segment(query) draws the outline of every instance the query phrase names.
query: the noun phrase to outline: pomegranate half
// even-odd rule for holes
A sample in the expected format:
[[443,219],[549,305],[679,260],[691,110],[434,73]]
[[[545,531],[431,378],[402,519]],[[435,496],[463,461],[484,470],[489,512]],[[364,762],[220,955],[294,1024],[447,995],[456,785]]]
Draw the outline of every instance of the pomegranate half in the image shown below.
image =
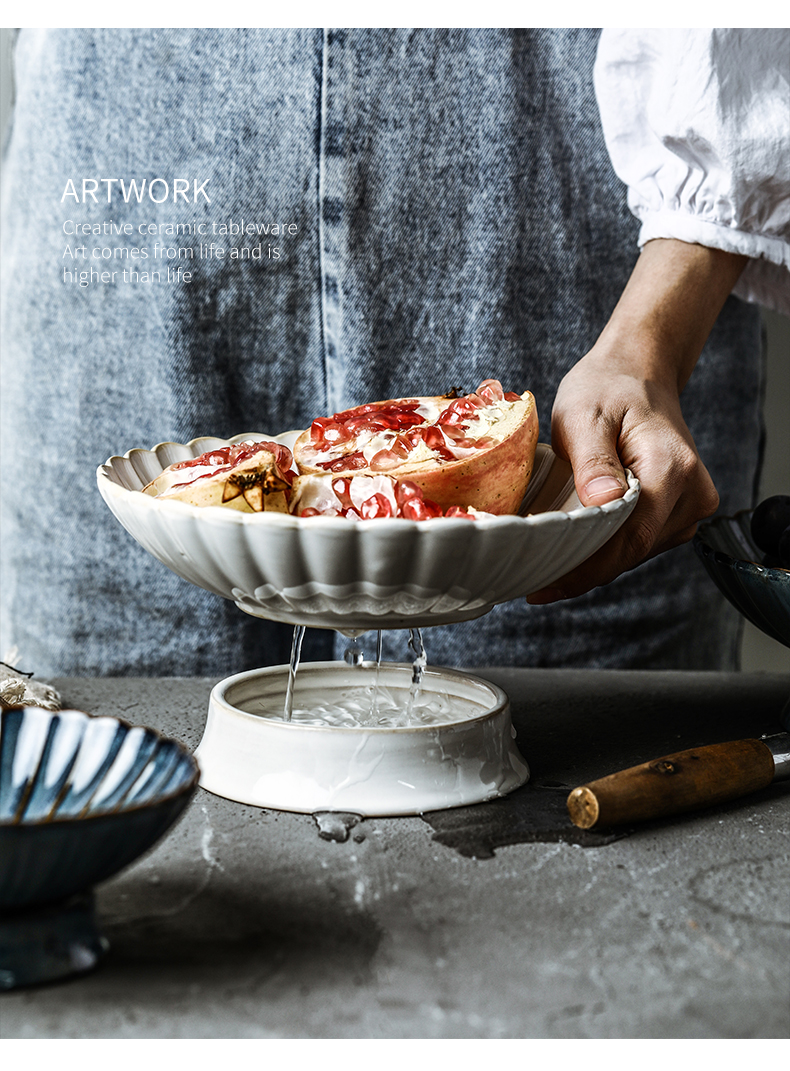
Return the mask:
[[288,496],[295,476],[291,452],[279,444],[271,442],[245,442],[209,451],[195,458],[170,465],[155,479],[143,488],[143,493],[158,497],[182,501],[195,506],[223,506],[250,513],[263,511],[288,512]]
[[398,481],[409,481],[419,487],[425,497],[445,509],[456,505],[499,515],[517,513],[532,472],[538,434],[538,417],[534,398],[528,390],[522,394],[505,393],[497,380],[486,380],[471,394],[461,397],[444,396],[394,399],[370,403],[313,421],[311,428],[299,435],[294,447],[294,461],[300,474],[343,477],[387,475]]

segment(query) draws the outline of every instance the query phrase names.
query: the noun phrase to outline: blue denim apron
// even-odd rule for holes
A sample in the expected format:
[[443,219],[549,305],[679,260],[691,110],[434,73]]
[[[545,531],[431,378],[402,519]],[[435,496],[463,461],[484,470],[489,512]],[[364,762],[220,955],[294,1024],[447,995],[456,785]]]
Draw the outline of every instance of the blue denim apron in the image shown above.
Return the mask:
[[[547,442],[552,401],[560,378],[596,341],[637,259],[637,227],[605,151],[592,84],[597,30],[465,30],[23,30],[16,45],[16,110],[6,155],[2,310],[3,414],[2,652],[15,643],[21,664],[43,674],[223,674],[288,660],[290,628],[254,618],[177,578],[142,550],[117,524],[95,491],[94,468],[111,454],[165,440],[304,427],[312,417],[376,398],[472,389],[485,377],[500,378],[506,389],[534,391]],[[711,668],[734,666],[740,625],[687,547],[666,554],[580,599],[549,607],[504,604],[479,621],[429,630],[425,640],[432,664]],[[759,458],[762,367],[758,310],[729,299],[683,397],[684,413],[728,513],[751,504]],[[259,259],[177,260],[193,274],[189,284],[106,283],[79,286],[68,269],[119,268],[118,264],[77,263],[63,253],[83,240],[64,234],[64,221],[134,225],[123,245],[148,249],[152,271],[154,242],[172,247],[196,242],[138,234],[139,224],[239,222],[295,223],[298,232],[263,243]],[[61,197],[70,178],[80,193],[83,178],[189,179],[189,199],[125,201],[116,185],[99,184],[97,203]],[[307,632],[305,658],[332,657],[342,640],[319,630]],[[405,657],[404,635],[387,634],[386,656]],[[91,237],[84,244],[115,246],[119,238]]]

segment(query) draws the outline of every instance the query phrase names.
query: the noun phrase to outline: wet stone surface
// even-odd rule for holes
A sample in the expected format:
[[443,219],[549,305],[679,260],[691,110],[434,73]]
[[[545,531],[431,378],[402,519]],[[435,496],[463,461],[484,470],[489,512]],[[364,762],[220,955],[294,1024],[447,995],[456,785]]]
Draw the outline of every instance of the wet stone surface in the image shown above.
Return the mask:
[[469,858],[480,859],[493,858],[496,848],[525,843],[566,843],[590,848],[607,845],[626,836],[631,831],[622,829],[601,831],[582,830],[573,825],[568,815],[566,801],[570,787],[527,785],[504,798],[466,807],[426,813],[422,817],[434,831],[432,839]]
[[[519,746],[533,771],[529,784],[503,800],[416,817],[359,819],[353,814],[296,814],[237,804],[200,789],[179,822],[152,851],[96,890],[97,918],[111,948],[95,971],[67,982],[0,993],[0,1033],[3,1038],[514,1038],[786,1038],[790,1032],[790,917],[786,905],[790,870],[790,782],[709,810],[644,825],[593,845],[564,812],[567,789],[622,768],[688,747],[774,732],[790,687],[788,674],[692,674],[476,669],[510,694]],[[53,681],[68,705],[160,729],[194,749],[203,735],[211,680],[77,680]]]

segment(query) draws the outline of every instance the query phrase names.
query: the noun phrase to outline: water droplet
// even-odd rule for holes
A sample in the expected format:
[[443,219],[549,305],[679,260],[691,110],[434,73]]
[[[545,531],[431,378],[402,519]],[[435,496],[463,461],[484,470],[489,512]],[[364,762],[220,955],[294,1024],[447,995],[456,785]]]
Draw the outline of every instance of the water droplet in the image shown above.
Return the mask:
[[362,647],[355,638],[344,651],[344,660],[348,665],[356,667],[362,666],[364,658],[364,653]]
[[351,830],[362,821],[362,815],[346,812],[315,812],[312,816],[317,825],[320,839],[344,843],[348,840]]

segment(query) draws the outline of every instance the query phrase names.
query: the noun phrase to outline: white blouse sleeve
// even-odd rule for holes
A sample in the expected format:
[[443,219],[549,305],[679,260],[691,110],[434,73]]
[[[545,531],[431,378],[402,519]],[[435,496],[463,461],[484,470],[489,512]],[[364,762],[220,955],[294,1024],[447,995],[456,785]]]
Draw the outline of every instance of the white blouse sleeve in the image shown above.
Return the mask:
[[751,257],[733,293],[790,315],[790,29],[605,29],[601,36],[593,75],[606,144],[616,173],[628,186],[628,207],[641,220],[640,247],[653,238],[674,238]]

